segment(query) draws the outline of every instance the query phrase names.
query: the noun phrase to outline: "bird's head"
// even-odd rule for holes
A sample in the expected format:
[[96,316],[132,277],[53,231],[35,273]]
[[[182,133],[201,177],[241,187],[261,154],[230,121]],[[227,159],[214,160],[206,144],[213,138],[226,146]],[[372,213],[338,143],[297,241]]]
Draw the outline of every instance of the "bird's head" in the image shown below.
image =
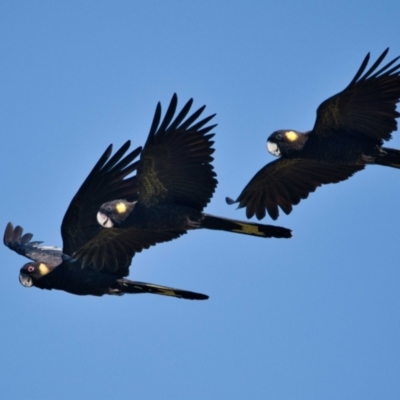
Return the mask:
[[269,137],[267,141],[267,149],[269,153],[277,157],[289,155],[289,154],[302,148],[304,142],[305,134],[292,130],[279,130],[272,133]]
[[31,262],[26,264],[22,267],[20,271],[19,280],[22,285],[26,287],[30,287],[34,286],[35,281],[37,281],[49,273],[52,269],[44,263],[38,262]]
[[101,226],[106,228],[110,228],[121,225],[125,220],[131,212],[135,206],[136,202],[130,202],[123,200],[115,200],[102,204],[97,215],[97,221]]

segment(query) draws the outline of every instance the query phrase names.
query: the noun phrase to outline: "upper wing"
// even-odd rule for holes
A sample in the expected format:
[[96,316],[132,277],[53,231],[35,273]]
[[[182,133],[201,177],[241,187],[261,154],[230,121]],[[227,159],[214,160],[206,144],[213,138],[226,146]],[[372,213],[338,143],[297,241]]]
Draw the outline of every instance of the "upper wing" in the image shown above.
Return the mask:
[[129,266],[135,253],[158,243],[169,241],[182,235],[185,231],[155,232],[141,231],[134,229],[103,229],[97,222],[96,215],[102,203],[118,199],[124,199],[128,201],[135,201],[138,197],[138,186],[136,176],[127,178],[125,177],[137,169],[138,162],[132,162],[142,152],[140,147],[124,156],[130,145],[129,140],[110,158],[112,146],[107,149],[88,176],[74,197],[64,217],[61,229],[64,247],[64,254],[74,257],[69,262],[78,261],[82,268],[90,268],[98,271],[102,270],[120,276],[126,276],[129,272]]
[[158,103],[149,135],[143,150],[138,168],[139,201],[149,207],[162,202],[180,203],[197,209],[201,211],[210,200],[217,184],[216,175],[211,164],[213,157],[211,156],[214,151],[212,138],[214,134],[206,134],[217,125],[203,127],[213,118],[215,114],[195,123],[203,111],[205,106],[188,116],[193,101],[191,98],[173,120],[177,105],[177,96],[174,94],[163,120],[160,125],[161,113],[161,105]]
[[323,184],[336,183],[345,180],[351,176],[356,172],[362,170],[364,166],[330,164],[301,159],[291,159],[281,158],[268,164],[259,171],[254,176],[240,194],[236,201],[239,202],[239,208],[246,207],[246,217],[251,218],[254,214],[259,220],[265,217],[267,210],[272,219],[276,220],[279,215],[279,207],[288,215],[292,210],[292,206],[298,204],[300,200],[308,197],[309,193],[314,191]]
[[4,234],[3,241],[6,246],[17,253],[37,262],[42,262],[50,266],[58,266],[62,261],[63,250],[53,246],[42,246],[40,241],[30,241],[34,234],[27,233],[22,236],[23,228],[19,226],[14,227],[10,221],[6,227]]
[[149,231],[132,228],[126,229],[104,229],[100,228],[100,231],[92,240],[88,242],[74,254],[73,258],[79,261],[82,268],[87,267],[99,271],[103,270],[121,277],[129,275],[129,266],[134,255],[143,249],[147,249],[155,244],[172,240],[186,233],[185,231]]
[[[112,144],[108,147],[88,176],[72,200],[64,216],[61,227],[61,231],[63,242],[63,250],[65,254],[72,256],[77,251],[84,246],[88,247],[90,242],[101,230],[97,222],[96,217],[98,210],[103,203],[120,198],[130,201],[136,200],[138,189],[136,177],[124,178],[137,169],[137,162],[131,162],[140,154],[141,148],[136,149],[124,156],[130,145],[130,141],[128,141],[110,158],[112,150]],[[102,233],[104,235],[109,229]]]
[[400,63],[395,64],[400,57],[394,59],[378,70],[378,68],[390,49],[386,49],[373,65],[364,74],[371,54],[368,54],[350,84],[341,92],[329,98],[318,107],[316,120],[313,130],[310,134],[324,135],[332,133],[332,131],[349,132],[367,136],[380,142],[391,138],[391,133],[397,129],[397,124],[396,120],[400,115],[396,110],[396,104],[400,98]]

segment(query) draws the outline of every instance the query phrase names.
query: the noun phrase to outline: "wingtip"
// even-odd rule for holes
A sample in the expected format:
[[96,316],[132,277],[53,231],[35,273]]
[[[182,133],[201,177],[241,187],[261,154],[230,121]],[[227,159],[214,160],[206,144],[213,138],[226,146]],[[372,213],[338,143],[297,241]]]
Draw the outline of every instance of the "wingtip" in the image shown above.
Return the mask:
[[13,234],[14,228],[12,223],[10,222],[9,222],[6,227],[3,238],[3,242],[7,247],[10,242],[11,242]]
[[127,149],[129,148],[131,144],[131,140],[127,140],[123,145],[122,147],[125,147],[126,145]]
[[236,201],[229,197],[226,197],[225,200],[228,205],[232,205],[236,203]]

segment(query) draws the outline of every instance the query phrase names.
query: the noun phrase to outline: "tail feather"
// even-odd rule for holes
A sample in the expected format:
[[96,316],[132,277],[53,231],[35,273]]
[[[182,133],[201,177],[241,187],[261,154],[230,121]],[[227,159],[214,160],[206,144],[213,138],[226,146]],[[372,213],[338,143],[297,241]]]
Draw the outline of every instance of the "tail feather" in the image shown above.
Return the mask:
[[205,300],[209,298],[209,296],[202,294],[194,292],[173,288],[154,284],[141,282],[131,281],[127,279],[119,279],[118,282],[120,286],[119,288],[122,293],[129,293],[133,294],[148,293],[168,296],[192,300]]
[[375,164],[397,168],[400,168],[400,150],[388,148],[383,147],[380,152],[378,156],[375,160]]
[[218,217],[207,214],[204,214],[201,223],[201,227],[204,228],[216,230],[220,230],[266,238],[292,238],[292,230],[282,227],[241,221]]

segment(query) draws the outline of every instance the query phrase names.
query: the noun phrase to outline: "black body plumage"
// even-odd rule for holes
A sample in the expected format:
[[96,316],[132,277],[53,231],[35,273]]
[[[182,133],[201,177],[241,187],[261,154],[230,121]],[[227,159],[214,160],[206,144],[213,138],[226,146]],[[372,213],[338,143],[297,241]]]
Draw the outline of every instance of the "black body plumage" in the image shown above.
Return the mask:
[[264,166],[250,181],[235,200],[227,198],[228,204],[239,203],[239,208],[245,207],[248,219],[255,215],[260,220],[268,213],[274,219],[278,219],[280,207],[287,215],[291,212],[293,207],[323,184],[336,183],[345,180],[369,164],[381,165],[400,168],[400,150],[382,147],[383,143],[391,139],[391,133],[397,129],[397,119],[400,115],[396,110],[396,105],[400,99],[400,69],[399,56],[381,67],[381,65],[388,52],[387,48],[367,71],[370,54],[368,53],[358,71],[348,86],[341,92],[324,101],[318,108],[316,121],[312,130],[305,133],[289,130],[276,131],[268,137],[267,146],[270,153],[281,158]]
[[139,238],[130,231],[102,230],[98,225],[96,219],[97,210],[103,202],[119,197],[134,201],[137,197],[137,178],[129,175],[137,169],[137,163],[133,161],[140,154],[141,148],[136,149],[125,155],[130,146],[129,140],[111,157],[112,146],[108,147],[74,197],[65,214],[61,227],[63,249],[50,246],[44,246],[39,242],[31,241],[33,235],[29,233],[22,235],[23,231],[20,226],[14,227],[10,222],[6,227],[3,240],[5,246],[34,261],[24,265],[20,272],[20,282],[25,286],[33,286],[43,289],[56,289],[79,295],[88,295],[101,296],[105,294],[120,295],[127,293],[152,293],[188,299],[202,300],[209,298],[206,295],[149,283],[137,282],[126,279],[131,261],[135,253],[161,242],[169,241],[180,236],[181,232],[157,232],[150,234],[143,233]]
[[205,106],[190,114],[192,100],[188,101],[176,116],[177,98],[174,94],[163,120],[161,120],[161,106],[158,104],[150,131],[137,165],[138,199],[131,203],[122,197],[102,205],[99,210],[98,219],[102,226],[134,231],[140,236],[142,231],[163,232],[174,231],[183,234],[188,230],[202,228],[225,231],[266,238],[291,238],[291,231],[287,228],[238,221],[205,214],[203,210],[212,197],[218,182],[212,164],[214,151],[211,131],[216,125],[206,125],[215,115],[198,120]]

